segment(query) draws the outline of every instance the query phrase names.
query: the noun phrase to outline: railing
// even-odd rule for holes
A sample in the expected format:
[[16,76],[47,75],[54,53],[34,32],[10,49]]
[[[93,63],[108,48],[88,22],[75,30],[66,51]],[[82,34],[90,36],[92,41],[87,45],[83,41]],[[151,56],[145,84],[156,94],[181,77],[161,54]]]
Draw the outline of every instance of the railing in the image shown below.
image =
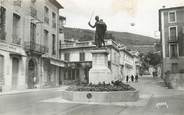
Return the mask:
[[38,44],[34,42],[30,42],[32,41],[29,42],[25,42],[24,45],[25,50],[30,51],[38,52],[39,53],[43,54],[48,53],[48,48],[45,46]]
[[178,40],[176,39],[172,39],[168,40],[168,43],[178,43]]
[[74,45],[77,47],[82,47],[91,46],[90,43],[91,42],[79,42]]
[[71,43],[61,44],[60,47],[60,49],[67,48],[80,47],[85,47],[94,46],[93,43],[88,41],[89,42],[85,42]]
[[19,38],[17,34],[12,34],[13,41],[11,41],[15,44],[16,44],[20,45],[21,43],[21,38]]
[[[86,47],[95,46],[93,43],[93,41],[83,41],[85,42],[80,42],[70,43],[62,44],[60,45],[60,49],[70,48],[77,47]],[[112,40],[105,40],[105,45],[111,45],[115,47],[118,47],[118,44]]]
[[37,18],[37,11],[34,7],[30,7],[30,14],[32,17]]

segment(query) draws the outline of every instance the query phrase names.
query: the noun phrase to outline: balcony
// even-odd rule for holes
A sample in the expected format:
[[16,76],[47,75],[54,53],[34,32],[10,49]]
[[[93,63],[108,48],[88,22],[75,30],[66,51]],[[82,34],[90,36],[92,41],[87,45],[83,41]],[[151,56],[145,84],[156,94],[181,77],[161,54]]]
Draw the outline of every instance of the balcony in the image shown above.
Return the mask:
[[34,7],[30,7],[30,14],[32,17],[37,18],[37,11]]
[[24,47],[27,52],[32,52],[40,54],[43,54],[48,53],[48,48],[42,45],[38,44],[34,42],[33,42],[29,41],[31,42],[26,42],[24,43]]
[[169,42],[167,43],[178,43],[178,39],[171,39],[167,41]]

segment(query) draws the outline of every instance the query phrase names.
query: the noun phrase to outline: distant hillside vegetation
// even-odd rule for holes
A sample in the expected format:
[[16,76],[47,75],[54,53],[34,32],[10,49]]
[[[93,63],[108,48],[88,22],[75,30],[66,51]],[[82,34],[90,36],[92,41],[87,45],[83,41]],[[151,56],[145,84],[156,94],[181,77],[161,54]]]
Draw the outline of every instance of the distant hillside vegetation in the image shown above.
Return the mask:
[[[154,47],[153,46],[154,43],[159,41],[159,40],[154,38],[142,35],[135,34],[126,32],[122,32],[108,31],[106,37],[106,39],[112,39],[116,41],[118,43],[119,43],[129,46],[133,49],[135,49],[144,50],[145,51],[150,50]],[[65,27],[64,29],[65,39],[72,39],[72,38],[76,40],[83,41],[93,40],[94,38],[94,34],[95,32],[91,30],[86,29],[74,28]],[[139,47],[142,45],[147,45],[145,46],[143,47]],[[145,47],[145,50],[144,49],[144,47]]]
[[152,45],[159,40],[156,39],[151,37],[135,34],[126,32],[118,32],[110,31],[109,33],[113,34],[111,35],[115,37],[116,41],[117,41],[126,45]]

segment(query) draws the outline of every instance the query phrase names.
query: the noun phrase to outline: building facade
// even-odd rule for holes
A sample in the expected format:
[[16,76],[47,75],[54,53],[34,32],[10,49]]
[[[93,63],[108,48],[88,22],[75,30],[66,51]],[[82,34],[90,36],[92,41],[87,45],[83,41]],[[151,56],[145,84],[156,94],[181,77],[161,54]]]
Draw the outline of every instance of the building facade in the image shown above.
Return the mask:
[[184,73],[184,48],[184,7],[182,6],[180,7],[164,8],[159,10],[159,29],[161,34],[162,50],[162,56],[163,60],[162,67],[162,75],[165,81],[169,87],[178,88],[184,88],[184,79],[183,81]]
[[139,54],[139,52],[135,51],[127,51],[125,47],[121,48],[119,48],[120,54],[120,69],[122,78],[125,82],[125,77],[128,76],[130,77],[131,75],[136,76],[134,75],[139,75],[140,67],[141,63],[140,65],[140,60],[138,56]]
[[174,73],[184,70],[184,65],[183,67],[184,61],[184,19],[183,21],[184,13],[184,7],[176,7],[172,8],[164,8],[159,10],[159,29],[161,33],[162,50],[163,64],[163,73],[170,71]]
[[[79,83],[90,83],[88,82],[89,78],[89,70],[91,69],[92,65],[92,55],[91,51],[96,48],[92,41],[87,41],[83,42],[79,42],[67,43],[63,44],[60,50],[61,54],[61,59],[66,61],[67,65],[65,68],[64,76],[63,80],[64,84]],[[119,50],[117,46],[118,46],[115,42],[111,40],[107,40],[106,42],[105,40],[106,46],[106,47],[109,53],[108,58],[108,66],[112,73],[112,76],[114,80],[116,80],[120,79],[119,56]]]
[[0,86],[2,91],[16,90],[20,89],[40,87],[53,86],[59,86],[59,74],[63,65],[64,67],[64,62],[59,60],[59,23],[59,9],[64,8],[55,0],[25,0],[27,1],[21,0],[4,0],[0,2],[0,38],[0,66],[1,64],[0,73]]
[[[89,83],[89,72],[92,66],[92,50],[96,48],[95,44],[94,46],[92,41],[88,41],[82,42],[75,41],[71,42],[72,41],[68,42],[65,42],[65,44],[62,44],[60,50],[61,56],[61,60],[65,60],[66,62],[66,66],[64,71],[63,84],[85,83]],[[125,76],[128,75],[134,75],[139,74],[139,69],[140,65],[138,56],[134,53],[132,53],[123,48],[119,48],[119,46],[117,43],[110,39],[109,39],[105,41],[106,47],[109,53],[108,58],[108,66],[111,71],[113,80],[125,80]]]

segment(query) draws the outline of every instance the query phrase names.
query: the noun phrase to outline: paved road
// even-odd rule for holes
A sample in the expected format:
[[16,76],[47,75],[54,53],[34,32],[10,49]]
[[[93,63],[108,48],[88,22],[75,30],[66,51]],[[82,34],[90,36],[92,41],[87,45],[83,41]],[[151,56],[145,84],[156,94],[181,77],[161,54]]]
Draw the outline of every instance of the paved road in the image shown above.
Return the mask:
[[97,105],[71,104],[65,103],[67,104],[59,103],[50,103],[40,102],[47,99],[58,97],[61,96],[61,92],[54,90],[50,90],[35,92],[27,93],[12,95],[8,95],[0,96],[0,115],[99,115],[97,114],[104,115],[114,115],[122,111],[124,108],[117,106],[109,106]]
[[[151,96],[148,102],[145,106],[141,107],[133,106],[127,107],[123,106],[101,105],[77,104],[65,103],[55,103],[41,102],[44,100],[60,97],[62,93],[56,90],[58,89],[54,89],[44,90],[34,92],[11,95],[8,95],[0,96],[0,115],[184,115],[184,93],[183,91],[171,90],[164,87],[163,88],[162,82],[160,85],[160,80],[155,80],[152,78],[143,78],[138,82],[140,83],[130,83],[139,90],[140,90],[141,96],[143,99],[145,95],[151,95]],[[164,104],[164,106],[156,107],[157,102],[158,103],[165,103],[168,105],[168,109]]]

